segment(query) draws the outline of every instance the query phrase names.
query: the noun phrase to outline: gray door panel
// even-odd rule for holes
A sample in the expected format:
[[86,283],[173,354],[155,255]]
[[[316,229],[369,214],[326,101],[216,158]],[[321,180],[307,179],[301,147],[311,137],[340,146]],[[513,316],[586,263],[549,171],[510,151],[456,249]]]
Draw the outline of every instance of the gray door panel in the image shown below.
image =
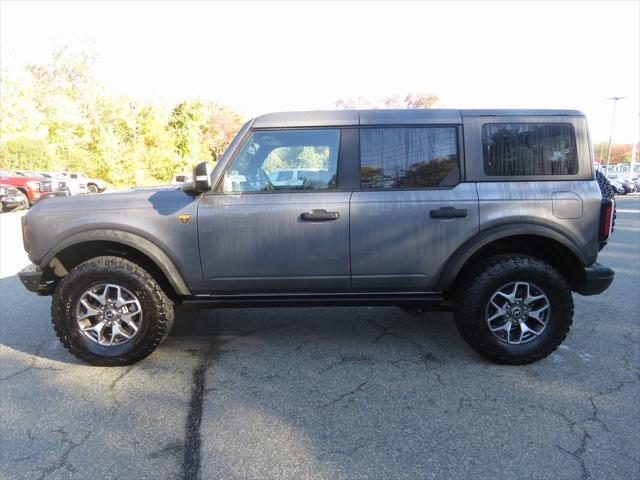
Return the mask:
[[[443,265],[455,250],[479,230],[478,199],[475,183],[462,183],[453,188],[447,189],[365,191],[354,192],[351,202],[351,243],[352,287],[354,291],[392,290],[401,291],[428,291],[436,287],[437,277]],[[431,211],[442,212],[441,207],[453,207],[459,215],[461,210],[466,210],[466,216],[454,218],[438,218],[438,213],[432,214],[437,218],[432,218]],[[444,217],[449,217],[449,211],[444,210]]]
[[[213,194],[204,196],[198,206],[198,219],[199,239],[205,288],[212,293],[344,292],[350,289],[349,240],[349,198],[352,192],[337,192]],[[304,221],[300,215],[313,210],[324,210],[338,213],[338,218],[334,220]]]

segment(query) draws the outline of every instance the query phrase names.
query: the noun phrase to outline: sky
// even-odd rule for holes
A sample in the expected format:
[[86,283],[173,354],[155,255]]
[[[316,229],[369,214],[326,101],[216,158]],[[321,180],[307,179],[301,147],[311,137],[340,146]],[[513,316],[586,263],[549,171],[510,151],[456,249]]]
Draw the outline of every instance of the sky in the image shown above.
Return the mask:
[[640,1],[443,2],[243,2],[101,1],[41,2],[0,0],[0,61],[3,69],[18,69],[26,63],[47,62],[54,47],[68,45],[73,49],[85,48],[97,55],[96,73],[109,89],[145,99],[172,103],[187,98],[215,99],[229,105],[247,117],[270,111],[332,109],[337,98],[362,97],[377,100],[391,95],[419,91],[437,94],[443,108],[575,108],[587,113],[593,141],[608,139],[612,117],[612,96],[625,96],[618,104],[613,135],[614,143],[630,143],[638,136],[640,113]]

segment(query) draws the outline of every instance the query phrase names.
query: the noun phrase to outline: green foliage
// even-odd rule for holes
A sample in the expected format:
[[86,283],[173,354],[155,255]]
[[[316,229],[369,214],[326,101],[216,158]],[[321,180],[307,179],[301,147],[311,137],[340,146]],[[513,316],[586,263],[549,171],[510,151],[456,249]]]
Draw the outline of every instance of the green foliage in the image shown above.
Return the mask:
[[318,147],[306,146],[304,147],[282,147],[274,149],[267,157],[263,165],[264,171],[271,172],[282,169],[309,168],[313,169],[324,170],[328,168],[328,160],[331,150],[327,147]]
[[29,165],[28,169],[36,171],[45,171],[51,169],[53,166],[52,158],[47,143],[42,139],[23,137],[18,137],[3,143],[0,147],[0,164],[2,168],[11,169],[27,169],[23,165]]
[[135,99],[109,92],[96,79],[92,70],[94,58],[85,52],[72,52],[65,48],[55,52],[49,64],[26,66],[23,71],[11,72],[3,71],[1,75],[0,104],[0,158],[3,167],[47,171],[68,170],[83,171],[89,175],[102,178],[113,185],[156,184],[169,181],[175,174],[190,170],[192,164],[204,160],[217,161],[243,123],[241,117],[228,107],[216,103],[197,100],[186,100],[173,107],[155,103],[140,103]]

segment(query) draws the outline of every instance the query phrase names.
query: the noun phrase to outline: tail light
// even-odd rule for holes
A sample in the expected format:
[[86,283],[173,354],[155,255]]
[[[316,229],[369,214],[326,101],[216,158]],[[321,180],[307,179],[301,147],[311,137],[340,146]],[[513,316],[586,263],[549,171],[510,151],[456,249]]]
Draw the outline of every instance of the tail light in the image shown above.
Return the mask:
[[29,252],[30,242],[30,231],[29,226],[27,222],[27,216],[25,215],[21,217],[22,234],[23,240],[23,246],[25,251]]
[[598,238],[600,242],[606,241],[612,233],[613,224],[614,202],[612,199],[603,199],[601,204],[600,219]]

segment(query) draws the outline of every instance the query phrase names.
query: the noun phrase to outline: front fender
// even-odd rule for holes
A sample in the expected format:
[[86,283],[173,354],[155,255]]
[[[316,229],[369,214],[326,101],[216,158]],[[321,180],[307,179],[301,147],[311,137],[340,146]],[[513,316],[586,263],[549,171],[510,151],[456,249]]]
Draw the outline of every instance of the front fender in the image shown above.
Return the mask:
[[52,259],[60,252],[69,247],[91,241],[107,241],[128,246],[140,252],[149,258],[163,273],[176,292],[180,295],[190,296],[191,293],[185,282],[183,277],[174,263],[164,251],[152,242],[138,235],[129,232],[109,229],[100,229],[80,232],[72,235],[66,238],[59,243],[43,257],[39,264],[43,266],[49,265]]

